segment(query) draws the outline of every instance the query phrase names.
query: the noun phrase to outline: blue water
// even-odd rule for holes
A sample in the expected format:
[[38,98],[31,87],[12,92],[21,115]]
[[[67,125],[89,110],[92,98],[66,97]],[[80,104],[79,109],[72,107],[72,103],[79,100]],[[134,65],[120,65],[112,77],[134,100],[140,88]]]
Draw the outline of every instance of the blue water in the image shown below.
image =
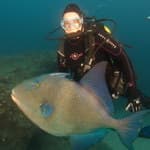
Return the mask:
[[134,46],[134,51],[138,52],[139,55],[148,54],[148,50],[150,49],[149,39],[150,27],[150,22],[145,18],[150,15],[150,0],[144,0],[140,1],[134,0],[130,1],[130,0],[123,1],[117,0],[89,0],[85,1],[77,0],[71,1],[73,0],[60,0],[62,1],[57,0],[53,1],[49,0],[28,0],[24,1],[16,0],[1,0],[0,3],[0,53],[15,53],[24,51],[37,50],[47,49],[52,50],[51,46],[53,42],[50,42],[45,39],[47,33],[59,25],[60,17],[66,4],[70,2],[75,2],[80,5],[80,6],[87,15],[91,16],[95,16],[99,18],[108,17],[116,20],[118,25],[117,32],[121,41],[128,43]]
[[[57,26],[59,26],[60,22],[61,14],[64,8],[68,3],[73,2],[77,3],[85,13],[89,16],[95,16],[98,18],[110,18],[114,19],[117,23],[117,31],[115,32],[117,39],[124,43],[131,45],[134,48],[130,49],[126,49],[126,50],[131,58],[138,74],[139,82],[142,87],[148,94],[150,91],[145,87],[148,87],[150,82],[149,76],[150,72],[146,66],[150,63],[149,59],[150,55],[150,20],[145,18],[150,15],[150,0],[144,0],[140,1],[134,0],[130,1],[130,0],[123,1],[117,0],[88,0],[84,1],[78,0],[57,0],[53,1],[49,0],[28,0],[24,1],[16,0],[1,0],[0,3],[0,54],[10,54],[26,52],[32,51],[47,50],[57,50],[58,41],[50,41],[46,39],[48,32],[53,30]],[[58,37],[61,35],[56,33],[52,36]]]
[[[116,38],[123,43],[127,44],[132,46],[132,48],[126,50],[133,63],[137,75],[138,81],[138,87],[144,92],[148,95],[150,95],[150,87],[149,89],[150,81],[150,71],[149,67],[150,61],[150,18],[148,21],[147,16],[150,16],[150,0],[128,0],[124,1],[118,0],[58,0],[51,1],[53,0],[0,0],[0,55],[10,55],[27,52],[34,51],[47,51],[52,51],[56,50],[59,43],[59,41],[51,41],[46,38],[49,32],[56,28],[60,23],[61,15],[66,4],[73,2],[77,3],[85,13],[89,16],[95,16],[98,18],[109,18],[114,19],[117,23],[117,29],[115,33]],[[59,37],[63,35],[59,32],[52,35],[55,37]]]

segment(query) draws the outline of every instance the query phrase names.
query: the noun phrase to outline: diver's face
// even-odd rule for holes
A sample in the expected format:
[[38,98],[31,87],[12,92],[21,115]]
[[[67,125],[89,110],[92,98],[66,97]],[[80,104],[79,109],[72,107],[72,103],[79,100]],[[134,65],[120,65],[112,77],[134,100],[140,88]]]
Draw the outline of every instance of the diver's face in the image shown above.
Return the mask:
[[61,25],[64,30],[66,34],[70,34],[75,33],[82,30],[83,20],[83,18],[79,16],[76,12],[68,12],[64,14],[63,19],[61,23]]

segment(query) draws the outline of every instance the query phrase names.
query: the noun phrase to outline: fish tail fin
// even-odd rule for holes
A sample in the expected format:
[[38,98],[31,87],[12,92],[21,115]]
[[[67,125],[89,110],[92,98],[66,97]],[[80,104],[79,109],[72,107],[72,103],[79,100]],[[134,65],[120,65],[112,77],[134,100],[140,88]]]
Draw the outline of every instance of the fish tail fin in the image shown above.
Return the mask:
[[144,115],[150,112],[149,110],[144,111],[138,112],[134,114],[133,115],[123,119],[119,120],[119,122],[117,126],[118,126],[117,129],[119,136],[122,142],[128,149],[129,150],[133,150],[132,144],[134,140],[135,140],[138,135],[140,129],[142,125],[142,121],[143,115]]

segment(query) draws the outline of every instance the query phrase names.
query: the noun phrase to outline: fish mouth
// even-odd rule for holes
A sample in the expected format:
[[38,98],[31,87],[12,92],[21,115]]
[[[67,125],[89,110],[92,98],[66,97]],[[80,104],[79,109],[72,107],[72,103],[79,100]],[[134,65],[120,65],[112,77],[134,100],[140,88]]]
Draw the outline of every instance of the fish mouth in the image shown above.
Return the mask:
[[14,102],[17,103],[18,100],[17,99],[15,95],[15,91],[13,90],[12,89],[11,97]]
[[21,107],[21,103],[19,99],[17,98],[15,90],[13,88],[11,95],[11,97],[13,101],[17,106]]

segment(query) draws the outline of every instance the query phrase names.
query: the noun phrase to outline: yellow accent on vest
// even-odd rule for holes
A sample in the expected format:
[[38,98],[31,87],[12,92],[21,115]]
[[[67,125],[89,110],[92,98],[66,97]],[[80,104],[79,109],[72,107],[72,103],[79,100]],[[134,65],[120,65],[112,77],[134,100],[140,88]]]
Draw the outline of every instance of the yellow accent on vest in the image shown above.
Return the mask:
[[107,33],[111,34],[112,33],[110,29],[106,26],[104,24],[104,28]]

